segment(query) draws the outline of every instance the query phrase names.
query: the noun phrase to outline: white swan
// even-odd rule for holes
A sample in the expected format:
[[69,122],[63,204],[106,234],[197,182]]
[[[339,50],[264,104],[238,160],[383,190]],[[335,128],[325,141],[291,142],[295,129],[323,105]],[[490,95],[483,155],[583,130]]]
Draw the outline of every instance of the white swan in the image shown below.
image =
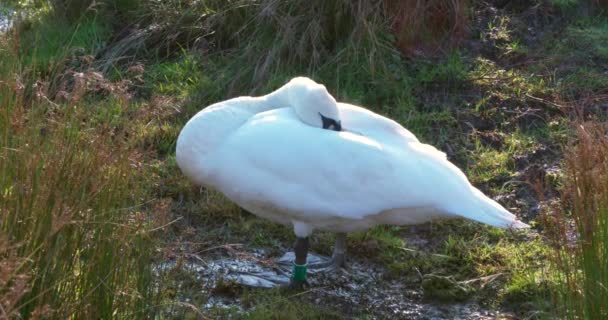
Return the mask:
[[402,225],[423,223],[437,218],[452,217],[463,217],[499,227],[528,228],[526,224],[470,184],[463,172],[446,159],[446,155],[429,145],[421,143],[413,134],[394,121],[357,106],[336,102],[323,85],[299,76],[270,94],[259,97],[239,97],[211,105],[198,113],[185,126],[178,137],[176,153],[177,163],[185,175],[195,183],[216,188],[240,206],[257,215],[294,228],[297,238],[295,249],[296,258],[292,283],[305,282],[308,245],[307,239],[315,228],[339,233],[334,253],[334,263],[341,264],[344,260],[345,233],[365,229],[380,224]]

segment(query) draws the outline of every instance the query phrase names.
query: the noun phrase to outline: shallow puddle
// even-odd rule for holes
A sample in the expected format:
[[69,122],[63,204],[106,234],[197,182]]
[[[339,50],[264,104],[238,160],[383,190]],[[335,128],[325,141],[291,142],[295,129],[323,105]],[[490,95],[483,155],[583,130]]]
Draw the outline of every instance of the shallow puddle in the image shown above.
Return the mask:
[[[419,283],[407,283],[398,279],[392,280],[382,279],[385,271],[382,267],[364,262],[348,260],[347,268],[331,272],[310,272],[308,279],[309,285],[302,294],[309,295],[311,303],[327,306],[339,311],[343,311],[346,317],[365,315],[369,319],[382,318],[404,319],[510,319],[511,315],[485,309],[474,302],[444,304],[424,301]],[[246,314],[256,307],[245,307],[238,298],[215,293],[218,283],[261,288],[271,288],[287,284],[290,276],[293,253],[289,253],[274,261],[268,261],[266,252],[261,248],[246,255],[229,255],[208,259],[197,257],[181,264],[182,270],[193,274],[201,284],[201,288],[209,297],[204,305],[197,306],[204,312],[216,308],[230,308]],[[159,266],[158,270],[170,270],[176,267],[176,262],[170,261]],[[309,263],[326,261],[326,257],[310,254]]]

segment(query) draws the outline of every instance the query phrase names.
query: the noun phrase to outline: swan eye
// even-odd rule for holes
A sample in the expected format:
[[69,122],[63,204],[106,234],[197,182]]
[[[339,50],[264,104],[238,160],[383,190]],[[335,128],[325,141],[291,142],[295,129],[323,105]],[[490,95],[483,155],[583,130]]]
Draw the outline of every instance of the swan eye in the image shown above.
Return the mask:
[[342,121],[333,121],[335,122],[334,126],[334,130],[337,131],[342,131],[341,122]]
[[322,119],[322,128],[336,131],[340,131],[342,130],[341,123],[340,121],[337,121],[331,118],[326,117],[319,113]]

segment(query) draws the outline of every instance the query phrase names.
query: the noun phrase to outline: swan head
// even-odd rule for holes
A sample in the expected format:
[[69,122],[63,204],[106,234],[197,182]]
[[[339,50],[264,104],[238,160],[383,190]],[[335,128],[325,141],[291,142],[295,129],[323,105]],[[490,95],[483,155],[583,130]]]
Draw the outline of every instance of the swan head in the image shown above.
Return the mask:
[[329,93],[324,85],[319,84],[308,78],[303,77],[299,77],[291,80],[288,84],[288,93],[290,105],[294,108],[296,114],[303,122],[309,125],[325,129],[337,131],[341,131],[342,127],[339,110],[335,99]]

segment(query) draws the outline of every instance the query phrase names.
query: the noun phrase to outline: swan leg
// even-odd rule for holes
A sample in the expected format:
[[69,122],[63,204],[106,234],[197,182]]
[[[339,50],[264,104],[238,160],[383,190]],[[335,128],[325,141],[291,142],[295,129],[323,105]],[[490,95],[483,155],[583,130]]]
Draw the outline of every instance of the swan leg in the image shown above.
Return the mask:
[[309,247],[309,240],[307,236],[303,238],[299,237],[296,240],[294,247],[295,258],[294,263],[292,277],[291,276],[289,287],[295,289],[302,288],[306,282],[307,266],[307,258]]
[[345,266],[345,257],[347,234],[345,233],[336,233],[336,239],[333,253],[331,258],[324,261],[320,263],[310,264],[308,268],[317,272],[325,272],[334,271]]
[[[308,263],[309,241],[309,237],[297,237],[294,247],[294,254],[295,258],[292,257],[293,268],[288,287],[292,289],[302,289],[307,283],[307,274],[309,268],[313,273],[322,272],[331,272],[343,267],[345,263],[345,258],[347,234],[345,233],[337,233],[333,254],[331,258],[326,258],[315,255],[310,264]],[[284,260],[280,263],[290,263]]]
[[336,236],[336,240],[332,257],[332,263],[334,268],[339,268],[344,267],[345,263],[346,242],[347,238],[347,234],[345,233],[337,233]]

